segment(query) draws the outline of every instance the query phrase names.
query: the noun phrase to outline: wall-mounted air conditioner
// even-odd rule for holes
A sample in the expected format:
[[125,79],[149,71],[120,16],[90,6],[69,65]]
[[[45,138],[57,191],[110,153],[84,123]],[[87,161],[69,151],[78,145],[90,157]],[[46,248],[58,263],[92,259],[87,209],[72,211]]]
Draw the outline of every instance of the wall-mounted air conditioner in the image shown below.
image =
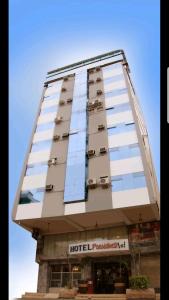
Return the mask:
[[101,149],[100,147],[100,154],[104,154],[108,152],[107,151],[106,147],[102,147]]
[[94,84],[94,80],[89,80],[88,83],[89,85]]
[[65,101],[64,100],[60,100],[59,103],[60,105],[64,105],[65,103]]
[[102,93],[102,90],[97,90],[97,95],[102,95],[103,91]]
[[55,123],[58,124],[63,120],[63,117],[61,116],[59,116],[55,118]]
[[98,127],[99,132],[100,131],[105,129],[105,125],[103,124],[99,124]]
[[47,187],[45,188],[46,192],[48,192],[52,191],[54,186],[51,184],[45,186]]
[[100,177],[99,184],[102,188],[108,188],[110,185],[110,180],[108,176],[104,177]]
[[88,149],[87,154],[88,158],[89,158],[95,155],[95,150],[91,150],[93,149],[89,150]]
[[69,137],[69,133],[63,133],[62,136],[63,139],[65,139]]
[[53,137],[53,141],[58,141],[60,139],[60,135],[54,135]]
[[97,184],[97,182],[95,178],[91,178],[93,179],[89,179],[88,178],[87,183],[88,188],[96,188]]
[[48,162],[48,166],[55,165],[57,164],[57,158],[51,158],[53,159],[49,159]]
[[96,69],[96,72],[98,72],[102,69],[100,67],[96,67],[95,71]]
[[73,99],[72,98],[68,98],[70,99],[67,99],[67,103],[72,103]]

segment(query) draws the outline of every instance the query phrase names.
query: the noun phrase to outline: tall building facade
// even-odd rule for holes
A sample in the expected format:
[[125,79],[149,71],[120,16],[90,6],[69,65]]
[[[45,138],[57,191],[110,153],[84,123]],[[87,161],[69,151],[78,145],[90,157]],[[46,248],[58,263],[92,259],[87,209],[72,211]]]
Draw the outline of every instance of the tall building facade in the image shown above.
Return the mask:
[[158,289],[160,285],[159,270],[160,261],[159,254],[160,227],[159,222],[159,192],[151,155],[146,127],[130,76],[130,70],[123,50],[117,50],[76,63],[48,72],[44,86],[40,103],[22,173],[13,209],[13,221],[32,233],[37,242],[36,261],[39,265],[38,292],[47,292],[58,287],[64,287],[69,281],[74,286],[78,286],[79,280],[92,280],[95,293],[112,292],[109,288],[108,278],[112,271],[116,278],[121,277],[128,287],[128,277],[133,274],[143,274],[149,276],[151,286]]

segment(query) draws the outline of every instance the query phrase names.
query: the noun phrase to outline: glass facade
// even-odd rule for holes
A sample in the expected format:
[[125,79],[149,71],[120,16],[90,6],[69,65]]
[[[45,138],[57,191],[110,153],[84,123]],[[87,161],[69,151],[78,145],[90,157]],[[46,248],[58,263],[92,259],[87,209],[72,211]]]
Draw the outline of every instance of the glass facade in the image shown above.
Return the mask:
[[122,103],[124,104],[120,104],[110,108],[106,109],[106,115],[109,115],[122,112],[131,110],[130,104],[128,103]]
[[133,131],[135,130],[135,126],[134,122],[130,122],[132,123],[121,123],[111,127],[107,129],[108,131],[108,136],[114,135],[127,132]]
[[112,191],[115,192],[126,190],[135,189],[139,188],[146,187],[146,181],[145,177],[144,172],[137,172],[135,173],[131,173],[117,176],[113,176],[111,177],[112,187]]
[[127,93],[127,88],[123,88],[119,89],[114,89],[111,91],[105,93],[105,97],[107,98],[116,96],[121,95]]
[[37,152],[50,149],[52,145],[52,139],[48,140],[42,141],[32,144],[31,152]]
[[70,127],[70,131],[75,134],[70,134],[69,139],[67,160],[66,173],[64,195],[64,202],[71,202],[83,200],[85,199],[85,193],[86,171],[86,126],[87,128],[86,119],[86,115],[87,93],[87,71],[81,71],[83,72],[76,73],[73,100],[71,120]]
[[124,76],[121,72],[121,74],[119,74],[105,78],[104,81],[104,85],[108,84],[122,80],[124,80]]
[[22,192],[21,191],[20,200],[19,204],[23,204],[38,203],[43,201],[45,192],[45,189],[35,189],[31,190]]
[[24,175],[29,176],[43,173],[47,173],[48,167],[49,166],[45,163],[40,163],[38,164],[30,165],[27,167],[26,174]]
[[140,156],[140,151],[138,143],[137,144],[127,145],[128,146],[117,147],[110,149],[109,148],[109,152],[110,160],[117,160],[124,159],[132,157]]

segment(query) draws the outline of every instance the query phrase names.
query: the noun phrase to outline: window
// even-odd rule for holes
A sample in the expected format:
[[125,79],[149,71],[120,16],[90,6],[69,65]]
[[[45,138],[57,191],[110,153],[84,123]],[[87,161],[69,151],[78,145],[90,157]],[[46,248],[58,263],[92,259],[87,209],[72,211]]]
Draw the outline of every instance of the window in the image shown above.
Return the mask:
[[136,144],[130,145],[109,149],[110,159],[111,160],[117,160],[124,159],[137,156],[140,156],[140,151],[138,143]]
[[42,108],[41,111],[41,115],[46,113],[53,112],[57,112],[58,105],[52,105],[54,106],[46,107]]
[[122,112],[131,110],[130,104],[128,103],[122,103],[124,104],[117,105],[113,107],[106,109],[106,115],[111,115],[113,114]]
[[22,192],[21,191],[19,204],[24,204],[37,203],[42,202],[44,198],[45,190],[43,189],[33,189],[35,190],[31,190]]
[[29,176],[43,173],[47,173],[48,167],[49,166],[45,163],[46,164],[41,163],[39,164],[38,164],[27,166],[26,172],[25,176]]
[[[85,199],[85,194],[86,172],[86,125],[87,127],[86,120],[87,90],[87,74],[86,69],[85,71],[77,73],[75,77],[74,95],[73,98],[72,111],[70,129],[71,132],[75,132],[77,134],[71,134],[69,137],[68,153],[67,158],[66,174],[65,181],[64,198],[64,202],[72,202]],[[83,82],[80,86],[79,84]]]
[[43,131],[51,129],[53,129],[55,125],[54,126],[54,122],[48,122],[50,123],[46,123],[38,124],[36,128],[36,132]]
[[31,152],[33,152],[45,150],[50,149],[52,144],[52,140],[51,139],[49,140],[41,141],[34,144],[32,144]]
[[146,181],[145,177],[144,172],[135,172],[137,173],[133,173],[117,176],[113,176],[111,177],[112,187],[112,191],[115,192],[126,190],[133,189],[141,188],[146,186]]
[[81,278],[81,269],[79,265],[72,265],[74,264],[70,265],[70,272],[69,270],[69,266],[67,265],[52,265],[51,268],[51,275],[50,286],[53,287],[63,287],[67,286],[70,281],[74,287],[78,287],[78,282]]
[[124,79],[124,75],[122,74],[118,74],[116,75],[112,76],[114,75],[110,75],[110,77],[104,79],[104,85],[118,81],[119,81]]
[[111,97],[124,94],[127,93],[127,88],[124,88],[120,89],[115,89],[109,92],[106,92],[105,94],[105,98]]
[[118,124],[109,128],[108,129],[108,135],[110,136],[116,134],[127,132],[135,130],[135,123],[133,122],[129,123],[125,124],[125,123]]

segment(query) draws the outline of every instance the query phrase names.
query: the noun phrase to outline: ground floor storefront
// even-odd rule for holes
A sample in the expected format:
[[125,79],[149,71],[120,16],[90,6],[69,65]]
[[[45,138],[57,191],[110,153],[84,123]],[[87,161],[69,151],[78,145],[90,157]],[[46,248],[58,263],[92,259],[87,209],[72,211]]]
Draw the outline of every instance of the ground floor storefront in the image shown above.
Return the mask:
[[45,236],[41,248],[37,253],[37,260],[39,263],[38,292],[46,292],[58,290],[58,288],[71,287],[77,288],[82,293],[91,293],[102,294],[125,293],[125,289],[129,287],[129,276],[138,274],[147,275],[150,280],[150,286],[154,288],[159,292],[160,286],[160,264],[159,241],[159,233],[157,223],[155,229],[155,236],[150,233],[154,227],[145,225],[145,229],[139,236],[139,227],[131,227],[131,230],[125,226],[102,229],[85,232],[72,233],[58,236]]

